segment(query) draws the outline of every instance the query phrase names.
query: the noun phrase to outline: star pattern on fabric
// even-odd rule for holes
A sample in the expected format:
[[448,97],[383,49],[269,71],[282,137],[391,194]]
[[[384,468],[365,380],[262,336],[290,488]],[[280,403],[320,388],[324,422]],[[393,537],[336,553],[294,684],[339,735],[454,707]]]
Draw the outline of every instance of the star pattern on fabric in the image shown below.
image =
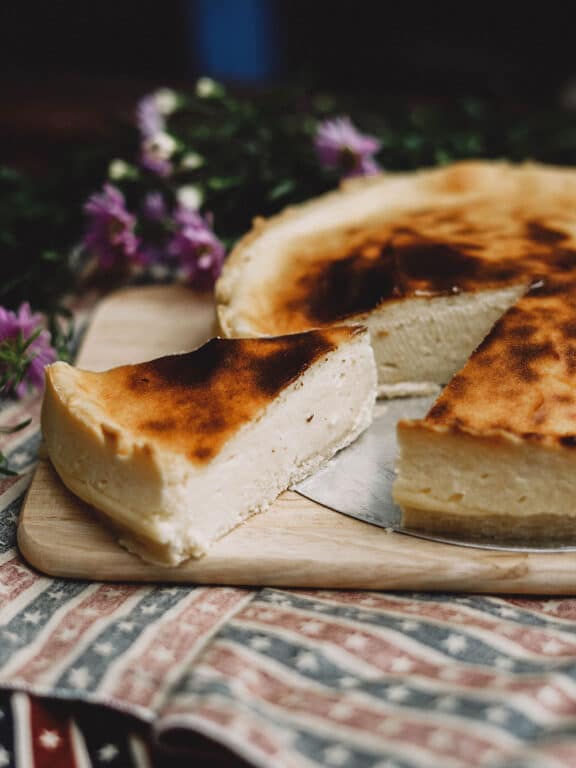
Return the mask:
[[363,635],[359,633],[355,633],[348,636],[344,643],[348,649],[362,651],[366,646],[368,642],[367,638]]
[[[13,555],[13,534],[5,524],[18,518],[17,504],[0,516],[0,543],[5,543],[0,599],[9,606],[0,638],[0,651],[4,648],[11,686],[23,688],[35,680],[50,680],[70,698],[99,700],[103,690],[108,692],[128,667],[133,674],[127,682],[135,700],[149,701],[161,684],[163,665],[172,672],[181,662],[179,642],[186,631],[209,625],[217,664],[193,658],[186,678],[190,693],[201,705],[216,687],[242,704],[244,695],[257,697],[277,677],[284,686],[273,703],[276,708],[294,709],[301,715],[312,709],[309,689],[324,695],[323,724],[313,753],[330,768],[348,768],[359,759],[355,751],[372,748],[348,737],[347,725],[361,729],[360,709],[370,696],[375,716],[370,722],[370,739],[380,739],[370,760],[374,768],[404,765],[404,745],[410,742],[415,717],[420,723],[429,709],[437,717],[422,728],[420,746],[437,763],[441,752],[473,749],[474,736],[467,726],[484,724],[483,739],[495,749],[481,747],[484,762],[502,761],[498,730],[516,736],[527,718],[538,727],[564,717],[570,706],[570,693],[557,678],[558,662],[572,662],[576,600],[517,599],[517,603],[496,598],[465,598],[425,595],[390,596],[384,593],[287,592],[264,590],[251,597],[251,614],[245,596],[236,611],[224,611],[227,590],[200,588],[195,596],[194,611],[186,598],[183,602],[177,634],[163,634],[161,622],[166,606],[177,609],[191,588],[181,587],[88,586],[37,576]],[[68,750],[70,733],[59,718],[65,704],[44,699],[48,717],[44,719],[37,699],[18,692],[31,706],[12,705],[11,694],[4,692],[6,707],[0,706],[0,768],[15,764],[13,720],[31,715],[28,738],[35,753],[54,763]],[[132,765],[130,754],[135,736],[117,713],[118,728],[90,733],[91,724],[78,719],[76,737],[83,739],[94,765]],[[229,673],[217,653],[228,645],[238,647],[241,667]],[[519,709],[514,685],[530,676],[532,682],[527,694],[535,706]],[[232,723],[241,739],[249,740],[243,722]],[[427,676],[414,685],[410,674],[422,667]],[[132,665],[142,651],[142,668],[135,673]],[[59,655],[53,655],[49,640],[57,645]],[[20,656],[35,660],[28,668]],[[266,662],[265,671],[259,672],[258,661]],[[518,748],[527,749],[520,734]],[[245,621],[249,615],[262,623]],[[326,737],[328,721],[333,735]]]
[[402,631],[410,632],[419,630],[421,626],[419,622],[412,620],[405,620],[401,622],[400,627]]
[[74,627],[63,627],[58,633],[58,637],[60,641],[67,642],[77,637],[79,633],[78,629]]
[[51,750],[56,749],[60,744],[62,739],[61,738],[57,731],[45,729],[39,734],[39,741],[42,746],[46,749]]
[[260,636],[257,636],[250,638],[249,643],[252,648],[259,651],[269,649],[271,646],[271,642],[268,637]]
[[486,718],[491,722],[498,724],[502,724],[508,721],[509,717],[509,711],[503,707],[499,706],[493,706],[486,709],[485,714]]
[[458,704],[458,700],[453,696],[443,696],[437,700],[436,705],[438,709],[445,711],[452,711],[456,709]]
[[410,694],[409,690],[404,686],[398,685],[396,686],[392,686],[388,689],[387,694],[387,698],[392,701],[401,702],[409,698]]
[[513,669],[514,665],[514,661],[507,657],[497,657],[494,662],[495,666],[500,669],[505,670],[509,670]]
[[118,756],[119,752],[118,748],[112,743],[109,743],[104,745],[98,750],[97,755],[99,760],[104,763],[110,762]]
[[553,638],[552,638],[545,642],[542,646],[542,652],[548,654],[554,655],[560,653],[564,648],[563,644]]
[[218,606],[211,603],[204,603],[199,606],[200,612],[211,615],[216,615],[219,610]]
[[449,732],[440,728],[438,728],[433,730],[428,739],[429,746],[436,750],[443,751],[449,749],[453,744],[453,735]]
[[354,708],[348,704],[344,702],[339,702],[330,707],[330,715],[335,718],[340,719],[348,719],[354,712]]
[[295,663],[299,670],[307,671],[316,671],[318,668],[318,661],[316,657],[313,653],[307,652],[300,652],[296,657]]
[[154,660],[162,664],[165,663],[170,662],[174,660],[174,653],[170,650],[163,646],[159,646],[152,651],[151,655]]
[[24,622],[29,624],[36,625],[41,621],[42,617],[42,613],[39,611],[28,611],[24,613],[23,618]]
[[465,637],[461,635],[454,634],[450,634],[443,642],[444,647],[452,654],[456,655],[461,653],[467,649],[468,643]]
[[342,766],[350,759],[351,755],[350,751],[341,745],[334,745],[324,749],[323,754],[324,758],[328,764],[335,766]]
[[406,673],[411,671],[414,667],[414,662],[406,656],[400,656],[392,661],[390,667],[391,671],[399,673]]
[[316,635],[320,633],[323,628],[323,624],[320,622],[312,620],[308,620],[303,623],[300,628],[306,634],[312,635]]
[[102,642],[94,644],[94,652],[98,655],[105,658],[113,654],[115,649],[111,642]]
[[84,666],[80,667],[76,667],[71,669],[69,673],[68,678],[70,685],[78,689],[83,689],[87,688],[91,679],[91,676],[87,667]]

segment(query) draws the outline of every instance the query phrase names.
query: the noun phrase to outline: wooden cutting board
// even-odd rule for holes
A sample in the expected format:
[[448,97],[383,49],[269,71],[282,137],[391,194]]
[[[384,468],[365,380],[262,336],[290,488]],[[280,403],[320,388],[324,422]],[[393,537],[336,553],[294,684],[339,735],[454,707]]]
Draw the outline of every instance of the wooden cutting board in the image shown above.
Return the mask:
[[[383,530],[329,510],[290,491],[283,494],[268,512],[255,516],[216,543],[207,556],[172,569],[150,565],[118,546],[111,533],[96,520],[89,507],[68,492],[46,461],[40,461],[19,519],[18,542],[24,557],[39,570],[54,576],[101,580],[183,582],[211,584],[397,590],[422,590],[497,593],[576,594],[576,554],[522,554],[494,552],[431,543]],[[184,288],[172,286],[137,287],[119,292],[101,302],[82,346],[77,365],[98,371],[118,364],[138,362],[164,354],[191,350],[212,335],[216,319],[212,302]]]

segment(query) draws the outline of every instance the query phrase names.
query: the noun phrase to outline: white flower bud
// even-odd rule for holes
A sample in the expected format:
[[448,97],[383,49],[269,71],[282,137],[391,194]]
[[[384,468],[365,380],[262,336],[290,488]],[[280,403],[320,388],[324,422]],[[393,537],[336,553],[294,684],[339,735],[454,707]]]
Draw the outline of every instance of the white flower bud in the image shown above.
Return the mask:
[[203,166],[205,161],[203,157],[199,154],[195,152],[189,152],[182,157],[181,164],[181,168],[187,170],[195,170]]
[[196,83],[196,95],[201,98],[209,98],[218,95],[222,92],[222,86],[211,78],[205,77],[200,77]]
[[166,133],[162,132],[158,133],[146,140],[145,145],[145,151],[159,158],[166,160],[170,158],[177,148],[177,143],[173,137]]
[[134,168],[123,160],[119,159],[111,161],[108,168],[108,177],[113,180],[120,180],[125,178],[134,176]]
[[160,88],[154,94],[154,99],[158,110],[161,114],[166,115],[172,114],[178,108],[180,100],[178,95],[174,90],[167,88]]
[[202,191],[198,186],[192,185],[186,185],[179,188],[176,193],[176,199],[181,206],[192,210],[198,210],[202,204],[203,200],[203,195]]

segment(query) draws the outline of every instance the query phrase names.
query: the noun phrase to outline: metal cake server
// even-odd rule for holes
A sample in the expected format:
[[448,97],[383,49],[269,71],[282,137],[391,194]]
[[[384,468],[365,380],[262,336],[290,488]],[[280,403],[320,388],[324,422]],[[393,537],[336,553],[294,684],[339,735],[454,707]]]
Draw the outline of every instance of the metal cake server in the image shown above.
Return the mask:
[[564,544],[553,543],[530,547],[521,542],[508,541],[503,544],[484,539],[465,539],[440,535],[403,527],[401,523],[401,510],[392,500],[392,486],[394,478],[394,464],[397,451],[396,424],[401,419],[422,418],[428,410],[436,397],[418,397],[392,400],[377,404],[376,418],[370,428],[354,443],[331,459],[327,466],[291,488],[300,494],[333,510],[396,532],[435,542],[492,550],[534,553],[576,552],[576,542]]

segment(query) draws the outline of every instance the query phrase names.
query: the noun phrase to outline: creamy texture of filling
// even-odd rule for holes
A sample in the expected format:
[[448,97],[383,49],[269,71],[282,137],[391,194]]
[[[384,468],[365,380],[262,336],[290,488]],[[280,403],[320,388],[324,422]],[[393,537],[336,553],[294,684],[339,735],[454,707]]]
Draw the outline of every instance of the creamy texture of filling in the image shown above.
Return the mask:
[[573,452],[542,446],[505,435],[479,436],[456,434],[445,430],[433,431],[416,427],[408,430],[399,427],[398,476],[394,486],[394,499],[404,510],[403,525],[427,530],[456,532],[466,536],[492,536],[502,539],[556,539],[570,533],[573,539],[576,520],[576,478]]
[[124,451],[118,454],[118,441],[111,441],[103,431],[98,435],[83,425],[83,402],[63,403],[56,399],[44,411],[44,432],[49,454],[64,483],[79,496],[104,512],[111,521],[134,533],[135,538],[153,542],[167,564],[177,564],[188,556],[203,554],[211,543],[250,515],[265,508],[286,488],[317,469],[338,450],[356,438],[370,423],[374,404],[376,378],[372,351],[365,333],[355,335],[309,367],[304,374],[282,391],[255,420],[247,423],[223,445],[215,457],[203,464],[192,462],[184,455],[153,447],[136,437],[125,436]]

